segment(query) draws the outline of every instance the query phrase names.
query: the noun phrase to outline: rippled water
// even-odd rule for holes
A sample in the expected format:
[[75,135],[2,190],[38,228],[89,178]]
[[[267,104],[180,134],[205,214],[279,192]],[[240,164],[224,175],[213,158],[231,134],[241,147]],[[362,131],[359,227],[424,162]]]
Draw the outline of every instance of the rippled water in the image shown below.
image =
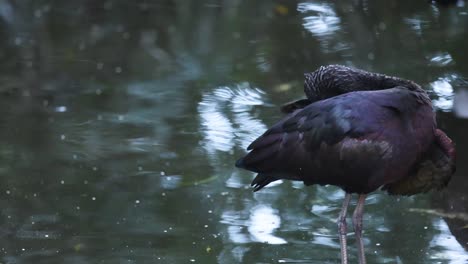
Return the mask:
[[[335,222],[345,193],[336,187],[306,187],[300,182],[277,181],[256,194],[249,187],[254,174],[234,168],[234,161],[244,154],[248,144],[282,116],[278,109],[281,104],[302,97],[303,74],[325,64],[338,63],[412,79],[427,89],[437,110],[439,126],[457,143],[458,167],[453,180],[444,192],[405,197],[391,197],[378,191],[366,199],[364,222],[364,242],[369,263],[468,263],[468,186],[466,160],[468,121],[468,70],[466,44],[468,37],[468,11],[466,3],[448,7],[432,5],[426,1],[308,1],[132,1],[6,1],[0,1],[0,69],[0,206],[0,263],[339,263],[339,244]],[[348,240],[351,263],[357,262],[355,238],[350,231]]]

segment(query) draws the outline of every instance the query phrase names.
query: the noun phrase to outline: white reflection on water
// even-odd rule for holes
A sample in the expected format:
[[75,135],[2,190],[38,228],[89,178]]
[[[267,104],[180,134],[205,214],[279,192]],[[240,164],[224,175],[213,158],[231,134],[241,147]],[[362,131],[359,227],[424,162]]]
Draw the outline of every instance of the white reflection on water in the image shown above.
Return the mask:
[[261,52],[256,55],[256,60],[258,69],[263,72],[269,72],[271,68],[271,64],[268,61],[266,57],[267,54],[265,52]]
[[239,145],[245,149],[250,142],[266,130],[266,126],[259,120],[253,117],[250,111],[255,106],[264,104],[263,91],[257,88],[253,88],[247,83],[242,83],[233,88],[225,86],[216,88],[215,90],[204,94],[201,101],[198,106],[198,110],[201,120],[202,132],[204,137],[204,141],[203,145],[209,154],[215,151],[222,151],[226,152],[232,150],[235,145]]
[[128,146],[129,151],[136,152],[147,152],[151,151],[154,147],[160,145],[156,140],[150,137],[140,137],[138,138],[131,138],[127,139]]
[[453,63],[453,59],[451,55],[447,52],[439,52],[441,53],[437,53],[427,58],[429,59],[431,64],[437,66],[441,67],[446,66],[452,63]]
[[304,18],[304,27],[310,31],[314,36],[321,37],[333,34],[340,29],[340,18],[336,14],[332,8],[332,7],[327,4],[305,3],[299,3],[297,10],[302,13],[306,13],[313,12],[313,15],[308,16]]
[[435,107],[443,111],[450,111],[453,107],[453,97],[454,99],[453,88],[451,84],[450,85],[450,80],[446,78],[439,78],[439,79],[435,81],[430,84],[434,92],[438,97],[437,99],[433,100],[433,103]]
[[221,219],[222,217],[221,223],[228,225],[227,232],[228,230],[229,239],[233,242],[239,244],[247,243],[251,241],[248,235],[244,232],[246,224],[246,221],[242,219],[243,214],[241,213],[243,212],[233,211],[229,211],[227,210],[222,213]]
[[431,248],[437,248],[431,257],[438,260],[442,259],[449,261],[445,263],[456,264],[467,264],[468,258],[465,250],[451,233],[445,221],[441,219],[437,219],[433,224],[436,229],[440,230],[441,234],[434,236],[431,242]]
[[333,9],[331,5],[326,3],[319,4],[315,3],[303,2],[305,3],[299,3],[297,9],[300,12],[305,14],[303,25],[306,30],[319,40],[321,48],[325,52],[336,52],[350,49],[350,44],[346,41],[339,40],[339,34],[335,34],[342,28],[340,18]]
[[424,20],[419,17],[416,17],[412,18],[408,18],[404,19],[405,24],[406,24],[410,27],[420,36],[422,35],[422,28],[425,28],[430,23],[426,20]]
[[172,175],[168,176],[162,175],[160,183],[162,188],[167,189],[176,189],[180,184],[182,180],[182,177],[179,175]]
[[454,102],[453,109],[456,116],[462,118],[468,118],[468,90],[464,89],[458,89],[456,92]]
[[242,181],[242,177],[239,175],[239,171],[234,171],[236,172],[233,172],[226,182],[226,186],[232,188],[242,188],[248,186]]
[[250,214],[248,219],[245,219],[245,212],[231,211],[225,211],[223,214],[221,223],[229,225],[227,228],[229,238],[233,243],[242,244],[252,242],[258,242],[272,244],[283,244],[288,243],[283,238],[273,235],[273,232],[281,226],[281,219],[276,210],[267,205],[261,204],[263,205],[258,205],[250,209]]
[[204,127],[205,141],[206,139],[207,143],[205,147],[210,153],[214,149],[221,151],[228,151],[232,149],[234,145],[234,129],[229,119],[222,113],[218,112],[216,102],[214,105],[206,104],[203,101],[200,105],[200,115],[202,119],[202,124]]
[[67,112],[67,107],[65,106],[59,106],[55,107],[55,112],[61,113],[66,112]]
[[274,230],[280,227],[281,221],[277,211],[268,206],[264,205],[260,205],[251,209],[251,213],[250,218],[248,230],[254,240],[260,242],[265,242],[269,244],[283,244],[288,243],[283,239],[273,235]]

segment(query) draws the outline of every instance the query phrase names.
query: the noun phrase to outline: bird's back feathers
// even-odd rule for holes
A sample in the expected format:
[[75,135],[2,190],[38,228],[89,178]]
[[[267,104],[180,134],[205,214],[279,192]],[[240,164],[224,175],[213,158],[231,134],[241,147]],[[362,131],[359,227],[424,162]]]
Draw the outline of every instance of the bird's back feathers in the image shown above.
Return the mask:
[[[427,126],[433,126],[433,118],[431,109],[429,105],[422,116],[424,120],[413,121],[410,117],[418,114],[416,110],[425,105],[414,101],[412,91],[397,88],[388,90],[352,92],[313,103],[301,109],[296,110],[274,125],[248,147],[251,152],[237,162],[236,166],[259,173],[253,184],[257,191],[276,179],[302,180],[306,184],[331,184],[339,186],[351,192],[367,193],[386,183],[390,176],[386,174],[385,168],[391,165],[397,154],[408,160],[398,168],[394,168],[396,173],[403,173],[408,170],[410,163],[417,159],[421,148],[427,148],[430,142],[417,142],[418,129],[428,130]],[[401,144],[410,144],[414,150],[404,153],[398,153]],[[422,141],[431,141],[430,136],[424,135]]]

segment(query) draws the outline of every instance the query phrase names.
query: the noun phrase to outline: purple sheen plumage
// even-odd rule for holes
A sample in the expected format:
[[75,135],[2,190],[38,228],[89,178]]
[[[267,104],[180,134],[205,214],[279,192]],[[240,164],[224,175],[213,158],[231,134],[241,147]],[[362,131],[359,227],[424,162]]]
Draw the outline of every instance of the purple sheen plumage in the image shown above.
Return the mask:
[[[437,131],[431,102],[425,91],[413,82],[381,74],[371,73],[338,65],[321,67],[316,71],[306,75],[304,87],[307,98],[286,104],[280,109],[288,115],[269,129],[248,147],[249,153],[236,162],[235,166],[259,173],[252,183],[256,192],[271,182],[279,179],[300,180],[307,185],[316,184],[331,184],[343,188],[346,192],[367,193],[373,191],[382,186],[392,193],[410,194],[446,184],[454,171],[455,166],[454,145],[448,137],[440,137]],[[421,179],[435,182],[422,185],[413,184]]]

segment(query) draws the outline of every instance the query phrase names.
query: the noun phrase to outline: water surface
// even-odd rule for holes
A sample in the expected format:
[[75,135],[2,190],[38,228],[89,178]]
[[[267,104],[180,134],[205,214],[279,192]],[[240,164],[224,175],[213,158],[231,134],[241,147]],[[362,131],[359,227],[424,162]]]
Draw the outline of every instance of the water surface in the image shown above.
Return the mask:
[[[336,187],[304,187],[302,183],[278,182],[254,195],[249,186],[254,174],[234,168],[234,161],[244,154],[247,145],[282,116],[277,107],[285,102],[302,97],[303,74],[325,64],[337,63],[412,79],[428,90],[437,110],[439,126],[458,144],[458,170],[448,188],[442,192],[406,197],[393,197],[377,192],[368,196],[364,219],[366,251],[369,263],[468,263],[468,182],[467,178],[468,74],[466,43],[468,36],[468,8],[464,6],[441,7],[422,1],[175,1],[19,1],[0,1],[0,166],[0,263],[339,263],[339,243],[335,223],[344,193]],[[357,262],[354,237],[349,233],[350,262]]]

